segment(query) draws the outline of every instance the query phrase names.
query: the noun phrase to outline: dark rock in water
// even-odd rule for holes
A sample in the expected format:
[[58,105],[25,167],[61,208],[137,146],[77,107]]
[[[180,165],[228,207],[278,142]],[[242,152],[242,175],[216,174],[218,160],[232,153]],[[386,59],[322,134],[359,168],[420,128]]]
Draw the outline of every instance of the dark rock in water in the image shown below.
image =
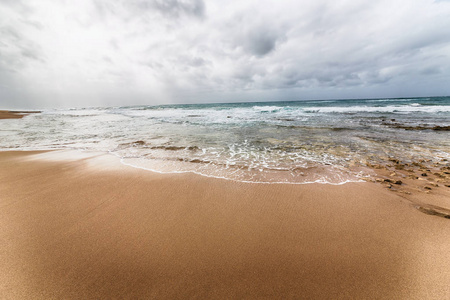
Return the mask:
[[421,176],[426,177],[427,175],[427,173],[422,173]]
[[195,151],[200,150],[200,148],[196,146],[189,146],[185,148],[186,150]]
[[389,126],[395,128],[407,130],[425,130],[444,131],[450,131],[450,126],[434,126],[432,127],[427,124],[423,124],[416,126],[411,126],[405,125],[398,123],[383,123],[383,125]]
[[390,161],[395,163],[398,164],[401,162],[397,159],[389,159]]
[[427,186],[425,186],[424,189],[428,190],[432,190],[432,188]]
[[154,146],[150,148],[153,149],[157,149],[173,151],[186,150],[184,149],[191,150],[195,150],[194,145],[191,149],[191,147],[173,146]]
[[394,182],[390,179],[384,179],[383,182],[389,183],[393,183]]
[[185,149],[185,147],[173,146],[167,146],[162,149],[167,150],[174,151],[181,150]]
[[401,185],[402,183],[402,181],[400,180],[398,180],[394,182],[394,184]]
[[450,131],[450,126],[435,126],[431,129],[438,131]]

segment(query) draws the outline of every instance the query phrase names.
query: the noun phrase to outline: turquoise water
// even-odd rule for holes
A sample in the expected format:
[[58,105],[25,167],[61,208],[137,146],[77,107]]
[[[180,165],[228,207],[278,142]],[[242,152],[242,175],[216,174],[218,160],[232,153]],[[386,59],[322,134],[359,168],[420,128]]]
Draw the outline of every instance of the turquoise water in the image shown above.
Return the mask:
[[57,149],[64,148],[103,151],[109,152],[122,158],[123,163],[160,172],[195,172],[203,175],[244,181],[305,183],[314,182],[340,183],[357,180],[372,173],[368,165],[384,163],[392,157],[406,163],[421,160],[432,161],[450,159],[450,97],[431,97],[425,98],[336,100],[280,102],[146,106],[50,110],[18,120],[1,120],[0,143],[1,150],[16,149]]

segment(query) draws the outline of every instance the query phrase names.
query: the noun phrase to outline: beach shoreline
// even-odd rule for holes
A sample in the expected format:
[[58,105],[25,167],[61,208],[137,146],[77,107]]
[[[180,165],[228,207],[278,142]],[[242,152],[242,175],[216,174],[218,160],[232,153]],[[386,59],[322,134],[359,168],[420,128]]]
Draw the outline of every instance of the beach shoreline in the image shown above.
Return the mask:
[[[0,137],[3,150],[80,149],[110,153],[120,157],[124,164],[162,173],[193,173],[216,178],[224,178],[245,182],[286,183],[319,183],[341,184],[369,179],[380,180],[392,185],[391,190],[404,190],[405,185],[398,186],[395,182],[406,182],[414,176],[431,184],[420,188],[436,191],[450,184],[449,142],[443,129],[448,128],[449,97],[424,99],[395,99],[379,103],[368,99],[333,101],[322,103],[315,101],[301,101],[285,103],[257,103],[153,106],[56,109],[50,109],[41,114],[28,115],[23,120],[0,120],[5,129]],[[411,185],[420,187],[419,181]]]
[[226,298],[380,298],[436,299],[449,297],[450,265],[450,224],[447,218],[421,212],[410,199],[444,207],[445,202],[438,192],[406,194],[386,188],[385,183],[350,183],[338,186],[319,184],[253,184],[210,178],[192,174],[159,174],[125,166],[115,157],[105,154],[64,150],[60,151],[0,151],[1,228],[0,233],[3,243],[0,261],[2,269],[0,295],[5,298]]

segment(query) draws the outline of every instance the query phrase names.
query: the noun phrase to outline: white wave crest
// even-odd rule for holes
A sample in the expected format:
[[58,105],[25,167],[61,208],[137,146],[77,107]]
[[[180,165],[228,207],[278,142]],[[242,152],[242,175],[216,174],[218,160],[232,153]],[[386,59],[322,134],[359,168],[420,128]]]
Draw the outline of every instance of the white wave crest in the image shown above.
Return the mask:
[[427,106],[417,105],[411,104],[413,105],[401,106],[386,106],[382,107],[368,106],[340,107],[312,107],[303,109],[304,112],[314,113],[353,113],[360,112],[383,113],[413,113],[417,112],[428,113],[446,113],[450,112],[450,106]]

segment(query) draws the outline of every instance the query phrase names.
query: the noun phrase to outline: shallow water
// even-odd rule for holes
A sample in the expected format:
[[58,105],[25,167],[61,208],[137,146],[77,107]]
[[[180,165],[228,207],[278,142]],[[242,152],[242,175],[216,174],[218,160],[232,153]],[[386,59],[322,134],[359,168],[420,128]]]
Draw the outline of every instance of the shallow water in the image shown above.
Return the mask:
[[284,182],[295,183],[318,182],[338,184],[350,181],[357,181],[371,172],[368,166],[385,163],[394,158],[403,163],[418,161],[434,162],[450,159],[450,97],[434,97],[428,98],[344,100],[185,105],[148,106],[47,110],[40,114],[33,114],[19,120],[0,120],[0,150],[22,149],[26,150],[68,148],[109,152],[122,158],[123,163],[160,172],[193,172],[208,176],[255,182]]

